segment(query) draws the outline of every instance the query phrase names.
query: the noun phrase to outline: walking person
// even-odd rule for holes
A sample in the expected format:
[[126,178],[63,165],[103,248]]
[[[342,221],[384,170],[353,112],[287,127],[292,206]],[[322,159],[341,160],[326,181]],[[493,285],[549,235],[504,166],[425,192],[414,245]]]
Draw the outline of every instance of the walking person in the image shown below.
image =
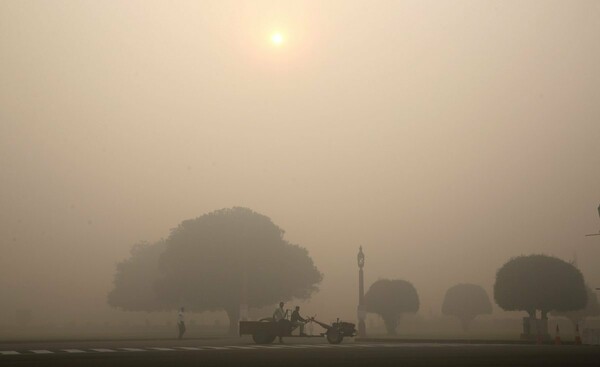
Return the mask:
[[278,334],[279,339],[279,343],[283,343],[282,336],[281,336],[283,332],[286,314],[286,310],[285,312],[283,308],[284,306],[284,302],[280,302],[278,307],[276,309],[273,314],[273,320],[278,323],[279,323],[279,336]]
[[186,330],[184,313],[184,309],[185,308],[181,307],[178,313],[178,319],[177,323],[179,332],[178,339],[182,339],[183,336]]

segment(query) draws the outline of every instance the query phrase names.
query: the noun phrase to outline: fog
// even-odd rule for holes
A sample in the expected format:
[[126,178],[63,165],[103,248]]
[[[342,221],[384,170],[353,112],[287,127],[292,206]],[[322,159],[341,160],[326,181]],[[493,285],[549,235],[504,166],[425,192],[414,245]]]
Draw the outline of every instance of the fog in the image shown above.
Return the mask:
[[[131,246],[142,240],[157,241],[182,221],[225,207],[244,206],[265,215],[286,231],[285,238],[306,248],[324,277],[319,292],[302,305],[307,314],[356,319],[358,268],[355,260],[359,245],[364,247],[366,287],[379,278],[407,279],[415,285],[421,301],[419,316],[439,317],[445,290],[459,282],[480,283],[491,297],[496,270],[512,256],[541,253],[576,262],[590,286],[600,287],[600,237],[583,237],[600,229],[597,207],[600,200],[600,3],[596,1],[250,1],[126,1],[1,1],[0,7],[0,325],[13,324],[16,309],[32,309],[33,323],[93,320],[99,322],[131,317],[108,306],[105,297],[112,287],[116,263],[128,257]],[[286,41],[278,48],[268,39],[273,31],[281,31]],[[522,317],[521,313],[506,313],[494,304],[495,317]]]

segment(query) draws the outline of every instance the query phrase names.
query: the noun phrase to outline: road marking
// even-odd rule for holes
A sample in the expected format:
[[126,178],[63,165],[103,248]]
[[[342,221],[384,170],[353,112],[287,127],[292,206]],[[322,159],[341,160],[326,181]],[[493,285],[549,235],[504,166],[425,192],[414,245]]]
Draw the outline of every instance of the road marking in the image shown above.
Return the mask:
[[301,345],[296,344],[292,345],[288,345],[284,346],[281,347],[288,348],[301,349],[310,348],[313,346],[311,345]]
[[402,348],[435,347],[459,347],[466,344],[448,343],[433,344],[415,343],[374,343],[370,344],[362,343],[347,343],[345,344],[280,344],[258,345],[235,345],[219,346],[173,347],[169,348],[161,347],[127,348],[118,348],[112,349],[104,348],[84,349],[36,350],[21,351],[9,350],[0,350],[0,356],[9,355],[45,354],[51,354],[63,352],[70,353],[81,353],[98,352],[102,353],[111,352],[120,352],[124,351],[131,352],[162,351],[190,351],[213,350],[250,350],[273,349],[304,349],[311,348],[315,349],[322,348],[354,348],[358,349],[371,348]]
[[312,347],[319,348],[331,348],[331,345],[327,344],[314,344],[316,345],[312,345]]

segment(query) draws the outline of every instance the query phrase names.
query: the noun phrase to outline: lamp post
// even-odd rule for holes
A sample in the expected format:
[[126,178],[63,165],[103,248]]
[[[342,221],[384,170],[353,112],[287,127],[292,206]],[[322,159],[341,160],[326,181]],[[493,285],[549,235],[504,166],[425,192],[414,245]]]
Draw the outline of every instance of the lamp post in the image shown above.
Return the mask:
[[247,321],[248,319],[248,281],[247,272],[245,269],[242,275],[242,283],[241,298],[239,314],[239,320],[242,321]]
[[365,325],[366,311],[366,307],[364,304],[364,279],[363,270],[365,259],[364,254],[362,250],[362,246],[360,246],[358,255],[357,256],[357,261],[359,269],[359,295],[357,312],[358,320],[358,337],[362,338],[366,337],[366,329]]

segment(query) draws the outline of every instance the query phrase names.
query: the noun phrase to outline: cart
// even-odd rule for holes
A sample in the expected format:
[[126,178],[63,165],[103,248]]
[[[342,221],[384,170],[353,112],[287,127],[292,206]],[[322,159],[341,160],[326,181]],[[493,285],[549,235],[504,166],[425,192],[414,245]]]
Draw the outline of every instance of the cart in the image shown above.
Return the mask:
[[340,344],[345,337],[351,337],[355,336],[357,332],[355,328],[355,324],[347,322],[339,321],[339,319],[330,325],[316,320],[313,316],[307,322],[313,322],[323,327],[326,331],[316,335],[293,335],[294,327],[290,320],[284,319],[276,322],[271,318],[264,318],[258,321],[239,321],[239,332],[240,336],[247,335],[251,335],[255,343],[260,344],[270,344],[278,337],[294,337],[296,338],[325,337],[330,344]]

